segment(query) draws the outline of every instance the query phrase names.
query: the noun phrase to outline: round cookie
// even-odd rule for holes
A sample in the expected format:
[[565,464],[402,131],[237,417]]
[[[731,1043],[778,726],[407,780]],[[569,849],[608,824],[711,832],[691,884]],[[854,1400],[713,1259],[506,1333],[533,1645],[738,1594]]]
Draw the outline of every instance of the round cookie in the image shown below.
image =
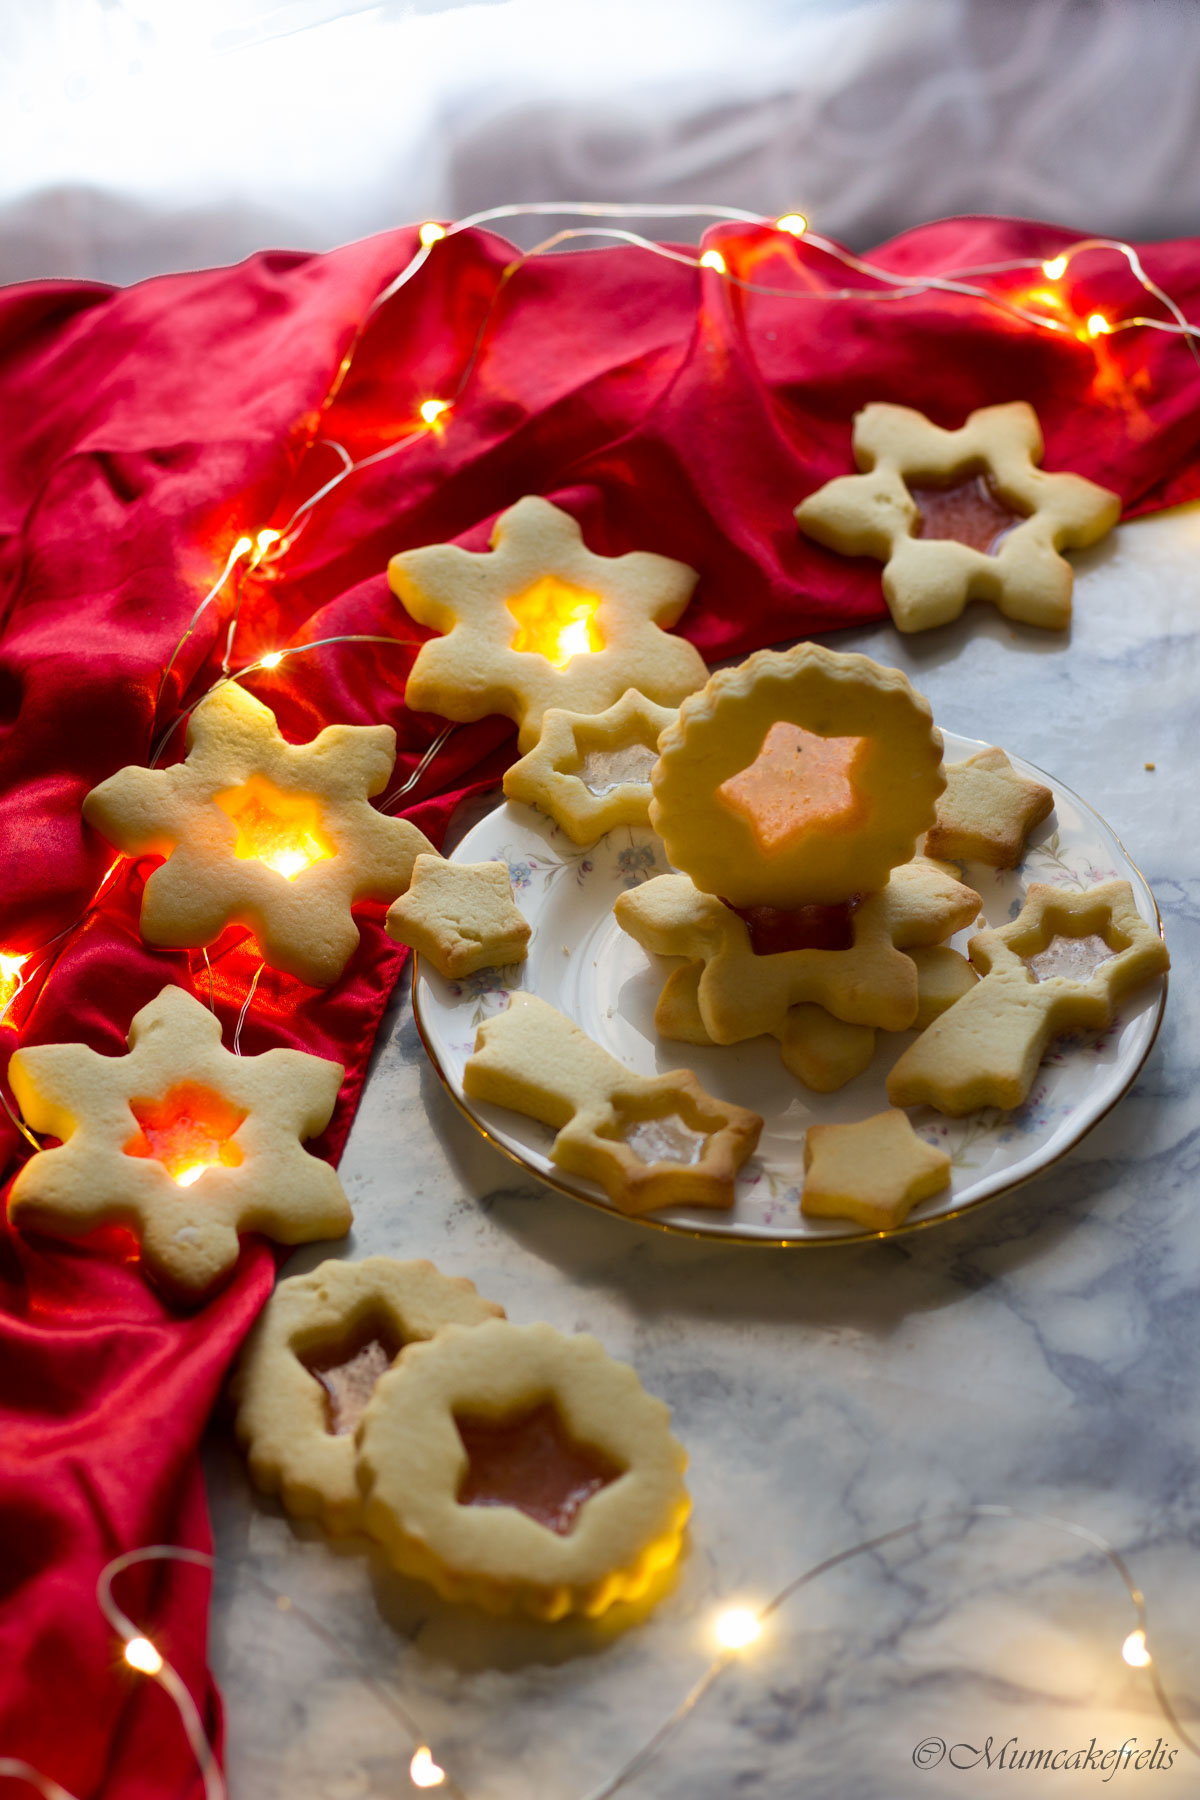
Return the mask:
[[918,837],[934,822],[936,802],[943,789],[942,744],[928,705],[900,671],[883,668],[865,656],[840,654],[808,642],[785,652],[763,651],[712,677],[702,690],[682,703],[677,721],[664,732],[652,780],[651,820],[673,861],[697,886],[736,907],[834,905],[881,890],[892,868],[912,857]]
[[317,1517],[330,1534],[341,1535],[359,1528],[362,1502],[356,1477],[354,1432],[374,1383],[406,1344],[427,1340],[445,1326],[472,1327],[505,1317],[501,1306],[482,1298],[468,1279],[443,1275],[427,1260],[401,1261],[381,1256],[353,1262],[330,1259],[308,1274],[285,1280],[277,1287],[247,1341],[232,1389],[238,1404],[235,1432],[246,1450],[253,1480],[265,1492],[279,1495],[287,1511],[297,1517]]
[[610,1358],[595,1337],[563,1335],[545,1323],[519,1327],[498,1320],[471,1330],[452,1328],[409,1350],[379,1384],[359,1428],[359,1472],[367,1529],[384,1545],[398,1570],[427,1580],[448,1600],[468,1600],[498,1614],[520,1609],[549,1621],[573,1612],[596,1616],[618,1601],[637,1597],[677,1554],[691,1504],[681,1479],[687,1456],[670,1431],[668,1407],[646,1393],[633,1369]]

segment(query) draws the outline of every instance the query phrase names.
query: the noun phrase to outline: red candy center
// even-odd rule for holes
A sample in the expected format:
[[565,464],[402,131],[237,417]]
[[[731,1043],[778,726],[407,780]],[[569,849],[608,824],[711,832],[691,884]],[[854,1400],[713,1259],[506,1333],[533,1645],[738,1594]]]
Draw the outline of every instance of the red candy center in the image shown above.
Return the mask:
[[456,1499],[463,1506],[511,1506],[562,1537],[568,1534],[586,1501],[617,1478],[622,1471],[595,1449],[571,1441],[553,1404],[547,1402],[518,1417],[498,1422],[456,1416],[455,1423],[469,1459]]
[[796,909],[781,909],[764,905],[742,908],[732,907],[728,901],[723,902],[747,924],[753,954],[768,955],[806,949],[843,950],[852,948],[854,940],[854,913],[859,903],[859,897],[832,904],[809,904]]
[[985,474],[978,474],[946,487],[908,485],[919,515],[913,535],[929,539],[951,539],[988,555],[996,554],[1001,540],[1021,517],[1004,503]]

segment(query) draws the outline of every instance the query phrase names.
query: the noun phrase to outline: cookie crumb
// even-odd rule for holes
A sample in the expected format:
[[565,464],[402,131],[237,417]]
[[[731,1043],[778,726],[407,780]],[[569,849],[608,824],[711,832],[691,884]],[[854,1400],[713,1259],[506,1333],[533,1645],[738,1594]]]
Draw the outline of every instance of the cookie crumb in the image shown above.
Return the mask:
[[1155,771],[1156,767],[1156,763],[1151,761],[1146,761],[1143,766],[1146,771],[1151,772]]

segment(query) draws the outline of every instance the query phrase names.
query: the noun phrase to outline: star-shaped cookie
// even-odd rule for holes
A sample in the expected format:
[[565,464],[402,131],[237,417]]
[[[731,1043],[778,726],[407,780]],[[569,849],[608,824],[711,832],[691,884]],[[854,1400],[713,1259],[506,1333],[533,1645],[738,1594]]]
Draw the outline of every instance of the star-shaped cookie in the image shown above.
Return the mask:
[[614,704],[599,714],[581,714],[553,707],[544,714],[541,735],[534,749],[507,769],[503,783],[505,795],[535,807],[552,818],[577,845],[590,845],[618,825],[648,825],[651,794],[650,773],[656,761],[658,736],[677,716],[675,709],[659,706],[632,687]]
[[424,955],[443,976],[458,980],[486,967],[506,967],[524,960],[532,928],[513,901],[510,877],[504,863],[465,864],[448,861],[436,855],[422,855],[416,858],[409,890],[389,910],[385,927],[391,937]]
[[524,754],[537,742],[545,710],[554,706],[585,714],[601,713],[634,685],[655,702],[673,706],[704,683],[708,670],[694,646],[661,628],[675,625],[689,601],[697,576],[688,565],[644,551],[608,558],[588,551],[577,521],[545,499],[528,495],[499,516],[492,531],[490,553],[475,554],[448,543],[399,553],[388,563],[391,587],[413,619],[443,634],[421,646],[407,683],[408,706],[463,722],[499,713],[519,724],[519,748]]
[[1078,475],[1041,471],[1042,435],[1036,414],[1026,402],[980,408],[956,431],[943,430],[914,409],[885,403],[872,403],[854,417],[853,454],[861,474],[836,478],[805,499],[794,513],[802,532],[845,555],[869,555],[884,562],[883,592],[898,629],[911,633],[957,619],[969,598],[989,600],[1007,617],[1049,629],[1064,628],[1070,620],[1073,571],[1059,551],[1093,544],[1120,518],[1120,497]]
[[931,1105],[949,1116],[960,1116],[988,1105],[1010,1110],[1024,1102],[1049,1042],[1056,1034],[1075,1029],[1104,1029],[1113,1023],[1116,1006],[1125,995],[1169,966],[1169,957],[1158,931],[1139,914],[1129,882],[1116,880],[1076,892],[1046,884],[1031,884],[1021,913],[1007,925],[979,933],[969,941],[970,958],[983,978],[934,1021],[897,1061],[887,1081],[888,1098],[897,1106]]
[[900,1225],[917,1203],[950,1185],[950,1156],[919,1139],[903,1111],[891,1110],[854,1123],[809,1126],[804,1143],[805,1177],[800,1209],[808,1216],[852,1219],[869,1230],[887,1230]]
[[220,1022],[207,1008],[181,988],[168,987],[133,1017],[127,1056],[110,1057],[77,1043],[19,1049],[10,1062],[11,1085],[31,1129],[62,1139],[60,1147],[38,1151],[21,1169],[10,1193],[9,1214],[55,1233],[75,1237],[101,1224],[121,1224],[139,1232],[143,1265],[164,1287],[197,1299],[228,1275],[238,1256],[238,1231],[259,1231],[286,1244],[344,1235],[353,1219],[334,1168],[303,1150],[302,1141],[323,1131],[331,1116],[344,1072],[340,1064],[283,1047],[258,1056],[237,1056],[223,1049]]
[[433,848],[415,825],[379,814],[368,801],[385,787],[396,759],[393,728],[330,725],[308,744],[291,744],[281,736],[272,711],[235,683],[228,683],[196,706],[187,725],[187,760],[166,770],[126,766],[90,792],[83,805],[84,818],[128,856],[159,855],[167,859],[146,881],[140,923],[144,940],[160,947],[197,948],[213,942],[230,923],[250,926],[268,964],[316,987],[336,982],[360,940],[351,907],[368,899],[392,902],[407,886],[416,856]]
[[1049,815],[1055,804],[1052,790],[1017,773],[1002,750],[991,746],[958,763],[943,766],[947,786],[938,802],[935,822],[926,835],[925,848],[929,855],[943,859],[977,861],[999,868],[1014,868],[1020,863],[1029,833]]

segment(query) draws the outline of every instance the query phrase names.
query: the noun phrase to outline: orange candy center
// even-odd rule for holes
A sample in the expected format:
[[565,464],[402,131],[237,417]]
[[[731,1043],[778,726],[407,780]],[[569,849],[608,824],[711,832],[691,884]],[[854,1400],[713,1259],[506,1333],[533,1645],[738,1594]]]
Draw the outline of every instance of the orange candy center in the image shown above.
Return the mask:
[[238,832],[233,854],[240,860],[259,860],[290,881],[316,862],[330,857],[335,853],[323,833],[320,806],[311,796],[284,792],[263,776],[254,776],[242,786],[214,795],[216,805],[232,820]]
[[554,576],[545,576],[519,595],[508,600],[507,607],[519,626],[510,645],[517,652],[539,654],[557,668],[564,668],[575,655],[598,652],[604,648],[604,641],[595,623],[595,616],[602,602],[601,597],[578,588]]
[[852,782],[854,766],[866,740],[856,737],[824,737],[785,721],[773,723],[754,762],[717,788],[722,801],[748,818],[760,847],[769,853],[819,824],[828,830],[847,831],[866,821],[866,804]]
[[1021,517],[1004,503],[985,474],[978,474],[946,487],[908,485],[919,514],[914,535],[929,539],[951,539],[988,555],[996,554],[1001,540]]
[[157,1160],[177,1184],[190,1187],[210,1166],[236,1167],[242,1163],[244,1155],[232,1138],[248,1115],[212,1091],[190,1082],[174,1086],[161,1101],[133,1100],[129,1105],[140,1129],[138,1135],[123,1146],[126,1155]]
[[469,1461],[458,1491],[458,1503],[465,1506],[505,1506],[515,1508],[561,1537],[568,1534],[586,1501],[617,1478],[621,1471],[598,1451],[571,1441],[552,1402],[547,1402],[522,1415],[498,1422],[456,1416],[455,1422]]

